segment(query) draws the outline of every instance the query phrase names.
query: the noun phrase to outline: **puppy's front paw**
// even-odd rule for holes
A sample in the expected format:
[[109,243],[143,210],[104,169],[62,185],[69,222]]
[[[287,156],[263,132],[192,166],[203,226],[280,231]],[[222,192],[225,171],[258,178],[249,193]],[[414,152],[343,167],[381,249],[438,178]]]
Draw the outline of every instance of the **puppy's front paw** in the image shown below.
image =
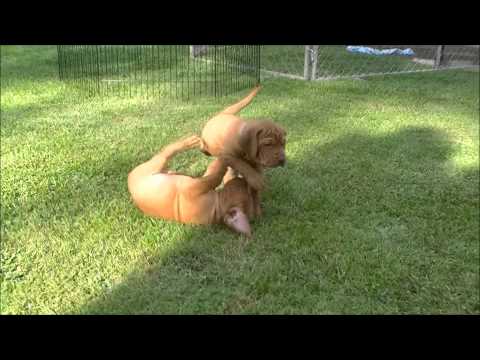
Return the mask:
[[183,138],[182,145],[187,148],[201,147],[202,143],[202,141],[200,137],[196,135],[192,135],[184,139]]
[[261,175],[255,174],[256,175],[251,175],[245,178],[249,185],[250,186],[257,191],[263,191],[265,185],[263,177]]

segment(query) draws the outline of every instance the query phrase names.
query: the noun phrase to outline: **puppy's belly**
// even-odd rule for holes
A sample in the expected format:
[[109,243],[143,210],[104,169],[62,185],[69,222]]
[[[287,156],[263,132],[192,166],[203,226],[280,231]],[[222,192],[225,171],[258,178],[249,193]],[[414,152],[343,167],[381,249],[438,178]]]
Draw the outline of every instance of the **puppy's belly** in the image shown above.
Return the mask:
[[178,213],[179,217],[177,220],[183,223],[196,224],[210,224],[214,222],[215,198],[213,190],[211,193],[207,194],[200,195],[194,198],[184,197],[181,195],[179,195],[179,203],[178,207],[179,209]]
[[177,201],[177,189],[176,182],[179,175],[156,174],[142,179],[135,186],[132,196],[133,200],[139,209],[144,213],[149,216],[171,220],[175,220],[175,208]]
[[210,119],[202,130],[202,139],[206,146],[205,150],[213,156],[217,156],[221,154],[224,149],[226,144],[233,142],[237,137],[240,129],[243,124],[243,121],[235,115],[223,114]]

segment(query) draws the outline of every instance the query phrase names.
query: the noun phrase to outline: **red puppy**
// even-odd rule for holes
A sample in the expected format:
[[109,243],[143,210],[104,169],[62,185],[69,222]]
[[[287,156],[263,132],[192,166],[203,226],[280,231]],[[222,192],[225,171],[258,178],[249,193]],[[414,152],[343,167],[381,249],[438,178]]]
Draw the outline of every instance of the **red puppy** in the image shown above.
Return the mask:
[[[128,187],[134,202],[141,211],[149,216],[186,223],[201,224],[214,224],[223,223],[233,230],[250,238],[251,230],[249,220],[255,216],[255,208],[258,206],[246,181],[242,178],[237,177],[230,171],[226,172],[229,165],[227,160],[216,159],[211,163],[202,177],[194,178],[189,176],[170,173],[167,169],[167,163],[171,157],[180,152],[200,146],[202,140],[195,135],[167,146],[158,154],[148,161],[138,166],[129,173],[128,180]],[[214,191],[224,180],[224,188],[219,191]]]
[[270,168],[284,165],[286,160],[285,155],[286,131],[272,120],[258,119],[246,121],[236,115],[253,100],[260,88],[258,85],[243,99],[225,109],[210,119],[204,127],[201,135],[202,141],[202,151],[208,155],[227,159],[234,169],[242,174],[251,187],[258,191],[262,190],[264,186],[263,173],[263,168]]

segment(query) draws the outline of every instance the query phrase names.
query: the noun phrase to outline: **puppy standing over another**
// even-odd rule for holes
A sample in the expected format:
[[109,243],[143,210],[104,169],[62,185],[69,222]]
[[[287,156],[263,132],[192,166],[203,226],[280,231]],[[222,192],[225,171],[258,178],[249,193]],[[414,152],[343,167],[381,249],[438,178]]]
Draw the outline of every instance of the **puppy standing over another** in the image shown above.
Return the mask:
[[201,135],[202,141],[201,149],[205,154],[215,156],[226,160],[236,173],[240,173],[251,187],[255,206],[255,215],[260,216],[262,212],[260,204],[260,192],[264,187],[263,168],[271,168],[284,165],[286,160],[285,153],[286,131],[271,120],[257,120],[245,121],[236,115],[251,102],[260,89],[259,84],[242,100],[226,108],[208,121],[204,127]]
[[210,155],[228,160],[229,164],[244,177],[251,187],[259,192],[264,189],[263,168],[271,168],[284,165],[286,160],[285,155],[286,131],[271,120],[256,120],[246,121],[235,115],[250,103],[260,89],[259,84],[246,97],[235,104],[228,107],[209,120],[204,127],[201,135],[202,141],[202,150],[205,154]]
[[[186,223],[201,224],[210,224],[223,223],[233,230],[250,238],[251,230],[249,220],[255,218],[255,208],[258,206],[246,181],[227,171],[229,163],[220,159],[215,159],[208,167],[203,177],[194,178],[189,176],[171,173],[167,168],[167,163],[172,157],[180,152],[200,146],[202,140],[197,136],[192,136],[166,146],[161,152],[148,161],[138,166],[129,173],[128,180],[128,187],[134,202],[141,211],[149,216]],[[219,191],[214,191],[224,180],[224,188]]]

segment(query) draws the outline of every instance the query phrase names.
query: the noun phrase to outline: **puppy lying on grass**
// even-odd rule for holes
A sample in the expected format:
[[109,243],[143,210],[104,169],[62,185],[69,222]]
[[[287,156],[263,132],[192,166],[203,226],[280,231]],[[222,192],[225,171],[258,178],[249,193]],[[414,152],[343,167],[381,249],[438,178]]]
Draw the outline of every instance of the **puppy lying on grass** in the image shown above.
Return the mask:
[[[216,159],[210,164],[202,177],[195,178],[185,175],[169,172],[167,166],[168,160],[179,153],[194,148],[200,148],[201,140],[198,136],[192,136],[168,145],[159,153],[150,160],[138,166],[129,173],[128,180],[128,188],[134,202],[143,213],[149,216],[186,223],[201,224],[217,224],[222,223],[238,233],[251,237],[251,229],[249,221],[255,217],[255,209],[258,205],[247,182],[242,178],[236,176],[231,169],[227,171],[229,165],[228,160]],[[224,180],[224,186],[222,190],[214,191]]]

